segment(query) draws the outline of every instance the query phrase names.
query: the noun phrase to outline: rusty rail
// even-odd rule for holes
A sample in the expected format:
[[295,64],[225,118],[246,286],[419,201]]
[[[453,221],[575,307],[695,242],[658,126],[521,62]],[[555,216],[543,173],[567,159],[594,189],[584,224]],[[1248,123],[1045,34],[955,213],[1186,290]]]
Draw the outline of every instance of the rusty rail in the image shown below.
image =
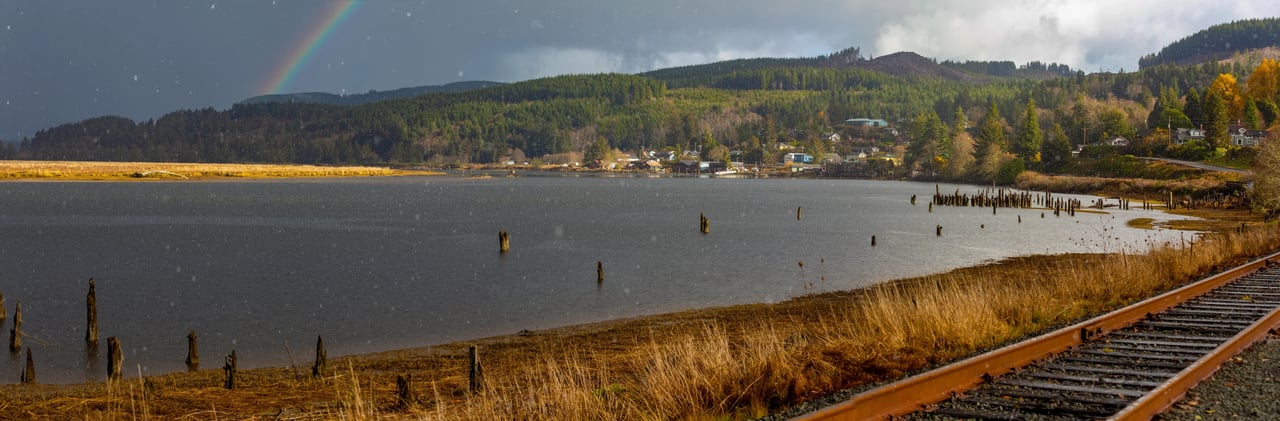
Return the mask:
[[[846,401],[796,418],[803,421],[822,420],[883,420],[911,413],[970,389],[989,379],[1077,346],[1109,332],[1129,326],[1152,314],[1160,313],[1266,267],[1268,263],[1280,260],[1279,252],[1174,290],[1092,319],[911,377],[860,393]],[[1223,344],[1207,357],[1187,368],[1118,414],[1115,419],[1145,419],[1166,409],[1199,381],[1213,374],[1221,363],[1266,335],[1268,330],[1280,324],[1280,308]]]

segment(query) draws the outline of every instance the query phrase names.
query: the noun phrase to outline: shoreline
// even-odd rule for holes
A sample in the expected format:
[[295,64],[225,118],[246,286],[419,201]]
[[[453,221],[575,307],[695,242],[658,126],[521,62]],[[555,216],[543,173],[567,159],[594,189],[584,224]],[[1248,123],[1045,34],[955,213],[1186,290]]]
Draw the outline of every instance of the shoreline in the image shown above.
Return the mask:
[[0,160],[0,181],[34,182],[39,181],[191,181],[304,178],[403,176],[410,175],[444,175],[442,172],[395,169],[387,167],[304,165],[300,164],[233,164],[211,163],[64,161],[12,161]]

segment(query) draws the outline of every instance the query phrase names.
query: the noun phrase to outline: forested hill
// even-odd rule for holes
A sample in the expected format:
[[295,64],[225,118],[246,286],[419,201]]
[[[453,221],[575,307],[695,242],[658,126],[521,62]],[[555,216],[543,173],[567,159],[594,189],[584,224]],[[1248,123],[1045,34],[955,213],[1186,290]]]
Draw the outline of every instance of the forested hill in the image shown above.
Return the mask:
[[444,85],[434,85],[403,88],[387,91],[373,91],[363,94],[340,95],[322,92],[316,92],[262,95],[245,99],[240,103],[248,104],[271,103],[308,103],[334,105],[358,105],[397,99],[410,98],[432,93],[463,92],[472,90],[504,85],[504,83],[487,81],[467,81],[451,83]]
[[1174,42],[1154,54],[1143,57],[1139,60],[1140,69],[1163,64],[1194,64],[1225,59],[1238,52],[1276,46],[1280,46],[1280,18],[1267,18],[1243,20],[1224,24],[1215,25]]

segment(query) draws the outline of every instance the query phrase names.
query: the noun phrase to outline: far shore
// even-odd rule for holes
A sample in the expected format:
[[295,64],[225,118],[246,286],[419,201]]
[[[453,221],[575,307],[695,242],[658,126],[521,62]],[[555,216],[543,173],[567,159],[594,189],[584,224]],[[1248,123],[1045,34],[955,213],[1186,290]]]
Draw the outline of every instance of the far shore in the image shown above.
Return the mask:
[[51,161],[10,161],[0,160],[0,181],[9,180],[119,181],[185,180],[276,178],[361,177],[419,175],[438,175],[444,173],[437,172],[361,166],[332,166],[289,164],[247,164],[199,163],[131,162]]

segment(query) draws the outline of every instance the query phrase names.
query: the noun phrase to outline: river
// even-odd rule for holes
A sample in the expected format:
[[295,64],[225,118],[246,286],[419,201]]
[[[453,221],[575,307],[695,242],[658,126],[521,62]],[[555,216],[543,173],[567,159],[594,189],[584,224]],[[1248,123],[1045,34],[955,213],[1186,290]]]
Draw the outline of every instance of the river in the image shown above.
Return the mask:
[[[1177,218],[1139,210],[1057,217],[1032,210],[927,207],[935,184],[861,180],[572,177],[503,178],[421,177],[183,182],[0,182],[0,288],[10,319],[0,323],[6,343],[16,303],[22,304],[26,345],[32,348],[40,382],[71,383],[105,378],[106,337],[117,336],[123,345],[127,377],[185,370],[186,332],[197,331],[204,368],[220,367],[223,354],[236,350],[241,367],[310,365],[316,335],[322,335],[330,356],[412,347],[573,324],[731,304],[781,301],[801,294],[855,288],[897,278],[938,272],[1018,255],[1141,250],[1153,244],[1192,238],[1187,232],[1129,229],[1124,222],[1136,217]],[[90,276],[95,278],[102,345],[90,359],[85,346],[85,296]],[[10,354],[0,366],[0,383],[16,383],[25,355]],[[511,251],[498,252],[498,231],[510,232]],[[699,213],[710,219],[710,234],[698,232]],[[943,191],[977,192],[978,187],[942,185]],[[605,281],[597,285],[596,262],[603,264]]]

